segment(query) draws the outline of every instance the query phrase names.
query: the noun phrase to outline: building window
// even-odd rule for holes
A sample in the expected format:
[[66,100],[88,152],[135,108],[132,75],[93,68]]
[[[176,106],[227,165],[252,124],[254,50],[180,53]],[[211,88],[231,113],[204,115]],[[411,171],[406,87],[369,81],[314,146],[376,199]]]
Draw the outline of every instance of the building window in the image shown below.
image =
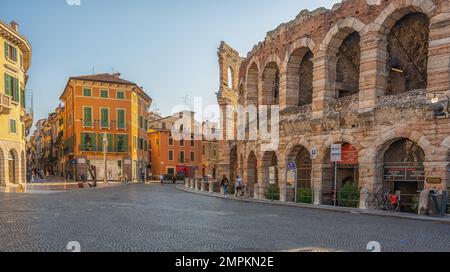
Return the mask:
[[10,119],[10,121],[9,132],[15,134],[17,133],[17,127],[16,120],[12,119]]
[[91,97],[92,95],[92,89],[86,88],[84,88],[83,91],[83,96],[87,97]]
[[173,151],[169,151],[168,158],[169,161],[173,161],[174,157],[173,159],[174,155],[173,157],[174,154]]
[[190,146],[193,147],[195,147],[195,141],[193,138],[190,142]]
[[93,133],[82,133],[81,142],[81,151],[95,151],[95,134]]
[[19,101],[19,92],[20,94],[19,87],[19,80],[7,74],[4,75],[5,79],[5,94],[12,97],[12,100],[18,103]]
[[117,112],[117,125],[118,129],[125,129],[125,110],[122,109],[118,109]]
[[101,98],[109,98],[109,91],[107,90],[101,90],[101,95],[100,93]]
[[174,141],[171,135],[169,138],[169,146],[173,146],[174,145]]
[[128,135],[116,135],[116,148],[117,152],[127,152],[128,150]]
[[4,42],[5,55],[6,59],[16,62],[17,62],[17,48],[13,46],[6,42]]
[[204,155],[205,157],[206,153],[206,147],[204,144],[202,147],[202,155]]
[[144,122],[144,128],[147,132],[148,130],[148,120],[145,119]]
[[117,91],[116,96],[117,99],[124,100],[125,98],[125,93],[122,91]]
[[103,108],[101,110],[101,128],[109,128],[109,109]]
[[167,174],[171,175],[175,175],[175,169],[173,168],[168,168],[167,170]]
[[179,154],[179,160],[180,162],[184,162],[185,160],[185,155],[184,151],[180,151]]
[[84,107],[84,116],[83,118],[84,122],[84,126],[87,127],[91,127],[93,126],[92,117],[92,108],[90,107]]
[[184,147],[184,140],[180,140],[180,146],[183,147]]
[[196,153],[192,152],[190,154],[190,160],[193,162],[195,162],[195,154]]
[[140,150],[144,150],[144,142],[143,138],[139,138],[139,148]]
[[139,128],[142,129],[143,127],[143,117],[141,116],[139,116],[138,120],[139,124]]

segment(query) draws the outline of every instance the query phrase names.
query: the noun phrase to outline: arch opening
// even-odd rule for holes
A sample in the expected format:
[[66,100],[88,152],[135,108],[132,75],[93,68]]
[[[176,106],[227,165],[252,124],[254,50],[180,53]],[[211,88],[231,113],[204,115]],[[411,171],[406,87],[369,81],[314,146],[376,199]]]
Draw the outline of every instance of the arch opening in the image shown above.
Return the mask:
[[8,155],[8,170],[9,182],[12,184],[18,184],[19,172],[18,170],[19,162],[18,156],[15,150],[11,150]]
[[290,57],[287,66],[287,104],[290,106],[303,106],[307,105],[312,104],[313,88],[313,53],[307,48],[299,48],[294,51]]
[[247,161],[247,171],[246,176],[244,180],[245,185],[246,183],[248,195],[251,197],[254,197],[255,189],[255,187],[258,183],[258,178],[257,180],[258,175],[257,166],[257,158],[254,152],[252,151],[249,155]]
[[353,95],[359,92],[360,68],[360,59],[361,55],[360,44],[360,37],[359,33],[355,31],[347,36],[343,41],[340,47],[336,56],[336,66],[335,89],[335,98],[342,98]]
[[280,87],[280,74],[279,69],[276,63],[272,62],[267,65],[264,70],[263,77],[262,82],[263,80],[263,98],[262,105],[279,105]]
[[406,92],[418,89],[426,89],[428,82],[428,58],[429,40],[430,28],[429,30],[430,21],[428,17],[422,13],[415,12],[407,14],[395,23],[387,37],[387,68],[388,74],[386,95],[397,95]]

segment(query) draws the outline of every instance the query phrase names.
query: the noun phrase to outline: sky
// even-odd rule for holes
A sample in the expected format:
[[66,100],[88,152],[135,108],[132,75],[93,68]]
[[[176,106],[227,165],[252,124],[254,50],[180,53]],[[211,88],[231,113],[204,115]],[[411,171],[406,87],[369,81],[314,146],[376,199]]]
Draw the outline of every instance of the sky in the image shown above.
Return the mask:
[[123,78],[134,82],[143,87],[153,99],[153,110],[158,109],[164,115],[171,114],[174,106],[185,103],[184,97],[189,96],[188,104],[192,105],[193,97],[202,97],[205,105],[216,103],[215,93],[219,90],[219,74],[217,49],[221,41],[225,41],[238,51],[244,58],[258,41],[263,41],[267,32],[274,29],[280,24],[294,19],[301,10],[306,9],[312,10],[319,7],[331,8],[338,0],[317,0],[313,1],[297,0],[44,0],[21,0],[9,1],[1,0],[0,19],[8,23],[13,20],[19,23],[20,32],[28,38],[33,48],[32,62],[27,89],[33,92],[35,120],[47,117],[60,103],[59,98],[70,76],[88,75],[94,73],[105,73],[120,72]]

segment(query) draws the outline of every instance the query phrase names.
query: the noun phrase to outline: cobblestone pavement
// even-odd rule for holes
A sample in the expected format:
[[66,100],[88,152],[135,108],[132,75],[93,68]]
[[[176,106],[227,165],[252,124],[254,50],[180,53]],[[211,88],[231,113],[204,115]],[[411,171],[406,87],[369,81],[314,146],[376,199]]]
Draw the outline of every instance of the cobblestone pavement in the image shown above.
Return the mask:
[[180,192],[172,185],[130,185],[104,189],[72,191],[64,193],[41,195],[19,194],[0,194],[0,251],[66,251],[66,245],[71,241],[80,242],[82,251],[216,251],[246,252],[251,251],[366,251],[367,244],[371,241],[379,241],[384,251],[450,251],[450,224],[427,222],[316,210],[276,206],[256,203],[244,203]]

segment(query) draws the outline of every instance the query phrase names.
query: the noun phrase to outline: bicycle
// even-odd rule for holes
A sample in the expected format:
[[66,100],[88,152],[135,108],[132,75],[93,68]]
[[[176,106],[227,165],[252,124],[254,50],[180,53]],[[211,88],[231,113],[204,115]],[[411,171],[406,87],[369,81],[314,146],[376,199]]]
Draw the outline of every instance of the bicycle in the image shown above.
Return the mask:
[[389,191],[384,191],[383,189],[379,189],[376,193],[372,195],[372,198],[368,197],[366,201],[366,207],[372,207],[376,210],[382,210],[394,212],[398,212],[400,209],[400,198],[397,194],[393,194]]

